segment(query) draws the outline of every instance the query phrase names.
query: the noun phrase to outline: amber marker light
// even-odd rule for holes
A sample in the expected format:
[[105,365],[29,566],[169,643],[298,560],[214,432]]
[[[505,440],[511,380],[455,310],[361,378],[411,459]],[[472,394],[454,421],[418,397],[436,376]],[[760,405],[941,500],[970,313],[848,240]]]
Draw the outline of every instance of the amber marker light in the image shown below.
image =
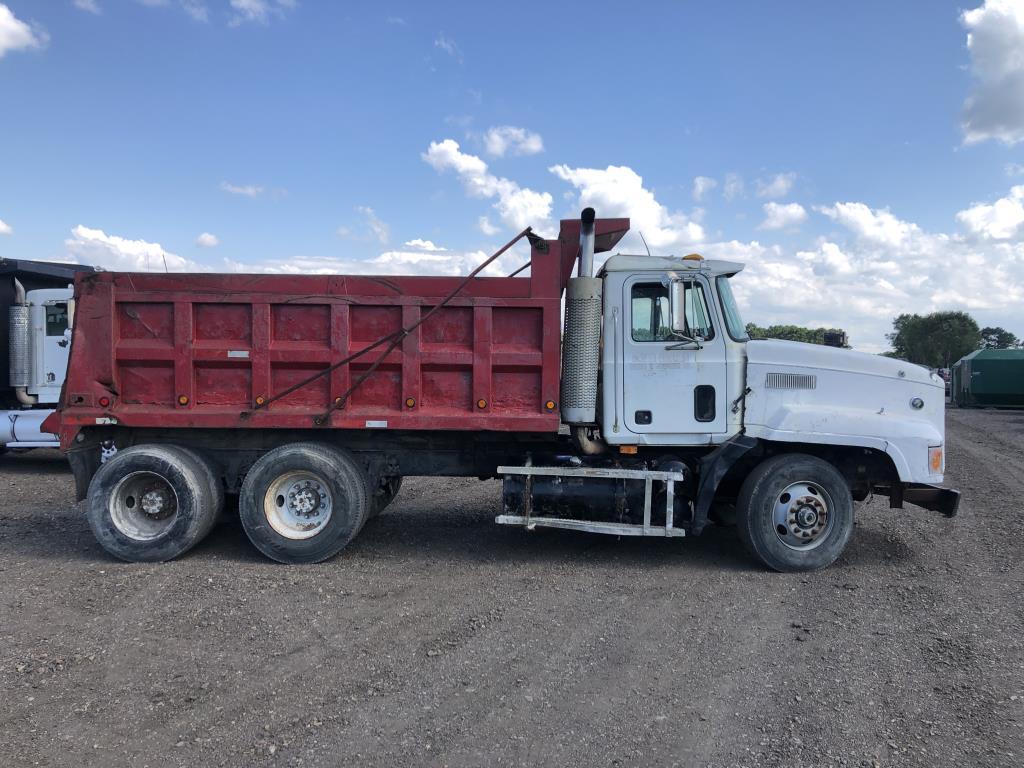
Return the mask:
[[552,400],[548,400],[545,404],[545,408],[549,411],[553,411],[556,407],[556,403]]
[[929,468],[932,474],[938,474],[942,472],[943,466],[943,447],[941,446],[933,446],[928,448]]
[[479,409],[483,409],[487,407],[487,401],[482,398],[478,400],[476,404]]
[[257,406],[261,406],[265,404],[266,400],[262,395],[255,398],[255,402]]
[[415,407],[416,403],[415,399],[411,397],[409,397],[405,399],[405,404],[407,408],[411,408]]
[[188,396],[184,395],[180,395],[178,398],[178,403],[183,406],[188,405],[189,401],[189,400]]
[[620,454],[635,455],[638,451],[638,447],[634,445],[624,445],[620,447]]

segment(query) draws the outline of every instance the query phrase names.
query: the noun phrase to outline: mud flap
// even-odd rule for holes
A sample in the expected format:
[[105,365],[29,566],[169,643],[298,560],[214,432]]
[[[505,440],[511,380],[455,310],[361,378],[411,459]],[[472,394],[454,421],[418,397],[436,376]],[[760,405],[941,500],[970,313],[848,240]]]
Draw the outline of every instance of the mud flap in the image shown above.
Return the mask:
[[701,459],[700,472],[697,495],[694,505],[693,521],[691,527],[691,534],[695,536],[700,534],[707,525],[709,512],[719,484],[722,479],[737,460],[758,444],[758,440],[739,433]]

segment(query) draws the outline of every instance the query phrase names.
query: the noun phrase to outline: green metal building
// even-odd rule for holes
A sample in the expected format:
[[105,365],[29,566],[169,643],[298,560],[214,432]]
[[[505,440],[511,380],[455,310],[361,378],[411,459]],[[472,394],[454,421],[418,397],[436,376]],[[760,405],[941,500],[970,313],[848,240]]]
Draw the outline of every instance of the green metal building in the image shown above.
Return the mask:
[[981,349],[965,356],[955,363],[951,370],[950,398],[952,404],[961,407],[1024,407],[1024,349]]

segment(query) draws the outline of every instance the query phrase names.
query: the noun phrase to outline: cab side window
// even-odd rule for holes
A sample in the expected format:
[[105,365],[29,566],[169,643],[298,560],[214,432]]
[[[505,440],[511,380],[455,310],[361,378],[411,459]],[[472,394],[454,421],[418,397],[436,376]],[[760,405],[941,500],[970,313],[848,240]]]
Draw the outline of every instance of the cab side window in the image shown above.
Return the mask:
[[[649,341],[666,342],[676,341],[679,337],[671,331],[670,305],[668,288],[660,282],[635,283],[631,289],[631,335],[633,340],[643,342]],[[686,292],[687,310],[686,314],[687,328],[687,335],[705,340],[713,339],[714,331],[710,318],[711,316],[702,285],[696,282],[688,284]]]
[[68,306],[64,303],[57,304],[49,304],[45,306],[46,336],[63,336],[68,327]]

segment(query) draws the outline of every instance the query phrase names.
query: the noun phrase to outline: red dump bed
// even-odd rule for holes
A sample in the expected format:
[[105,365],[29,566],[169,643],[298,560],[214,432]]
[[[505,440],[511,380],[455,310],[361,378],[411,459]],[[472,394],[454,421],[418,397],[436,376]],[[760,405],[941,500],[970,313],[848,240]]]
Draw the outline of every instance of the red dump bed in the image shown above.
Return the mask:
[[[101,273],[78,278],[72,348],[60,417],[60,433],[66,448],[80,427],[109,424],[130,427],[257,428],[363,428],[429,430],[556,431],[559,425],[560,299],[579,252],[579,221],[563,221],[558,240],[533,241],[529,276],[474,279],[423,324],[413,330],[345,400],[342,408],[331,408],[388,348],[384,344],[320,377],[314,375],[397,331],[410,328],[458,286],[464,278],[211,274]],[[628,229],[628,220],[597,220],[597,251],[610,249]],[[281,398],[285,389],[308,382]]]

